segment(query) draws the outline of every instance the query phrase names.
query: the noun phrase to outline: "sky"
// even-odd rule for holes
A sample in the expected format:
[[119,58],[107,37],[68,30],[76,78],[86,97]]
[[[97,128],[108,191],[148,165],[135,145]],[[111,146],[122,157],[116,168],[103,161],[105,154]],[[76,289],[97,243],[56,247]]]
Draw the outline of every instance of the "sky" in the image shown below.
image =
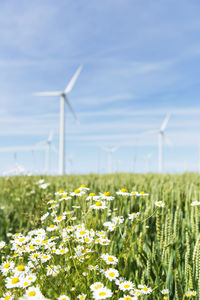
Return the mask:
[[199,171],[200,167],[200,133],[200,100],[200,2],[196,0],[103,0],[99,1],[89,0],[42,0],[28,1],[0,0],[0,174],[8,174],[18,166],[27,171],[34,173],[45,173],[46,144],[49,134],[53,131],[50,172],[55,175],[58,171],[59,127],[60,101],[58,97],[35,97],[35,92],[64,90],[67,84],[79,66],[84,66],[68,98],[80,122],[78,126],[66,106],[66,158],[66,173],[86,174],[91,173],[108,173],[108,155],[103,147],[117,147],[112,157],[112,172],[134,172],[138,173],[158,171],[158,133],[151,133],[148,131],[158,131],[167,113],[172,113],[165,132],[164,147],[164,173],[180,173],[186,171]]

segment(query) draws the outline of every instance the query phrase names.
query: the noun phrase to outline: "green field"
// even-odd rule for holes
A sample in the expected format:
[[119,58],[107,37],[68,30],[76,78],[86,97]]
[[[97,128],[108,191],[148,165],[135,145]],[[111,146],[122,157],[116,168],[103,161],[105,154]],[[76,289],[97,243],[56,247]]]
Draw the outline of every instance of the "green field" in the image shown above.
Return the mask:
[[[33,243],[31,239],[19,245],[23,252],[11,248],[9,240],[14,238],[10,234],[21,233],[21,237],[27,237],[28,231],[40,228],[46,229],[51,224],[58,224],[58,230],[46,234],[45,239],[49,244],[55,234],[56,240],[55,250],[52,245],[47,249],[40,245],[36,247],[38,253],[51,255],[49,261],[39,263],[30,268],[30,272],[34,272],[36,279],[27,289],[20,287],[6,288],[6,278],[12,278],[15,274],[15,269],[11,269],[7,275],[0,275],[0,297],[6,298],[6,292],[15,295],[15,299],[20,299],[29,287],[36,286],[47,299],[58,299],[62,295],[66,295],[71,299],[136,299],[129,291],[141,293],[138,299],[183,299],[188,298],[199,299],[200,285],[200,248],[199,205],[190,206],[194,202],[200,200],[200,175],[191,173],[186,173],[182,175],[130,174],[69,176],[39,176],[35,177],[27,176],[4,178],[0,178],[0,241],[5,241],[7,245],[0,250],[1,267],[7,261],[14,262],[15,266],[27,266],[32,252],[27,252],[22,248]],[[134,285],[134,289],[124,291],[112,280],[105,276],[105,271],[110,268],[118,270],[121,282],[130,280]],[[80,187],[82,184],[91,189],[81,196],[73,196],[67,200],[58,202],[59,196],[55,196],[55,192],[62,190],[69,194]],[[63,237],[63,233],[68,226],[74,227],[81,224],[85,224],[84,230],[89,231],[88,236],[92,242],[80,242],[79,231],[69,232],[68,236]],[[90,286],[96,282],[101,282],[112,292],[112,296],[106,298],[104,294],[98,296],[91,291]],[[91,192],[98,195],[109,191],[115,200],[85,200]],[[124,218],[122,223],[116,225],[112,232],[102,224],[120,216]],[[117,265],[107,265],[100,256],[107,253],[117,258]],[[61,268],[56,277],[47,275],[47,265],[55,265]],[[105,231],[105,236],[109,241],[107,245],[98,244],[95,234]],[[41,217],[47,212],[52,212],[54,208],[50,209],[50,200],[56,200],[55,216],[50,215],[42,222]],[[123,188],[131,193],[136,191],[142,194],[125,196],[115,194]],[[63,255],[54,254],[58,248],[66,248],[68,252]],[[106,206],[106,209],[91,209],[91,205],[102,205],[103,201]],[[83,258],[78,257],[76,250],[78,246],[83,247]],[[44,190],[38,182],[41,179],[50,184]],[[130,220],[128,214],[140,212],[138,216]],[[61,222],[54,221],[55,217],[65,216]],[[161,200],[165,207],[159,207],[154,204]],[[169,295],[164,295],[160,292],[165,289],[169,289]],[[98,266],[98,270],[89,270],[90,265]],[[72,211],[72,213],[64,215],[65,211]],[[151,293],[144,295],[149,288]],[[150,194],[146,197],[141,192]],[[101,292],[110,294],[107,290]],[[31,299],[36,299],[33,295]]]

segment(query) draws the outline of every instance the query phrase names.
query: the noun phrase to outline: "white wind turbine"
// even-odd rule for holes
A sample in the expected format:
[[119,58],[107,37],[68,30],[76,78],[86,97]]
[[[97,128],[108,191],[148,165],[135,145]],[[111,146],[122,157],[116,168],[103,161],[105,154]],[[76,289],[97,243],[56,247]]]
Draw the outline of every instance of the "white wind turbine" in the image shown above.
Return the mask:
[[54,145],[52,144],[53,136],[54,135],[51,131],[47,139],[44,140],[36,144],[36,145],[40,146],[44,146],[46,154],[45,152],[45,172],[48,174],[50,174],[51,160],[51,150],[52,150],[57,153],[57,151]]
[[156,130],[151,131],[147,132],[151,134],[157,133],[158,135],[158,172],[161,173],[163,172],[163,147],[165,131],[166,128],[171,115],[169,112],[168,114],[166,114],[165,118],[162,123],[160,128]]
[[109,147],[111,148],[106,147],[102,147],[102,149],[108,153],[108,173],[110,173],[111,175],[112,171],[112,154],[117,151],[119,147]]
[[72,78],[66,87],[64,91],[41,92],[34,95],[38,96],[60,96],[60,128],[59,147],[59,174],[61,174],[61,175],[65,173],[65,103],[67,104],[69,109],[73,115],[77,122],[78,120],[74,111],[73,110],[71,105],[67,97],[68,94],[72,89],[82,69],[81,65],[77,70]]

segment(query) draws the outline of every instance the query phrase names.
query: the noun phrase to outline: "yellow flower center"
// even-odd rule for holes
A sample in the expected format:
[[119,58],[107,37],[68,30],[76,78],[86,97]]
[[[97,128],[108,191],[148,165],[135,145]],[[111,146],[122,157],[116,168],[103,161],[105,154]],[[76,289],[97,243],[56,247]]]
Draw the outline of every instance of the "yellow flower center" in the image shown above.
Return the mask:
[[130,285],[129,284],[125,284],[124,287],[124,288],[128,289],[126,288],[130,288]]
[[102,202],[98,201],[94,204],[99,207],[102,206]]
[[85,238],[85,242],[89,242],[91,240],[89,238]]
[[35,249],[35,248],[32,244],[31,246],[30,244],[29,249]]
[[71,211],[66,211],[67,214],[71,213]]
[[7,296],[3,299],[8,300],[12,297],[11,296]]
[[18,271],[24,271],[25,269],[26,268],[22,265],[19,265],[17,268]]
[[100,291],[99,296],[105,296],[106,294],[106,292],[101,292]]
[[141,192],[140,193],[140,194],[144,194],[144,191],[143,191]]
[[103,285],[99,284],[94,287],[96,290],[102,287],[102,286]]
[[128,296],[123,299],[127,300],[131,300],[131,298],[132,297]]
[[87,232],[84,231],[80,231],[80,234],[83,235]]
[[25,283],[22,285],[27,286],[30,284],[28,282],[23,282]]
[[61,196],[63,197],[61,198],[65,198],[69,195],[65,194]]
[[72,228],[73,227],[69,226],[67,228],[68,230]]
[[95,196],[95,193],[90,193],[89,196],[91,196],[91,197]]
[[47,259],[48,257],[46,254],[44,257],[43,255],[43,259]]
[[147,289],[149,288],[145,287],[143,289],[145,292],[149,290]]
[[131,215],[135,215],[137,213],[134,212],[132,213],[131,214]]
[[4,266],[5,269],[9,268],[10,266],[9,262],[8,264],[7,262]]
[[19,278],[15,277],[17,278],[13,278],[11,282],[13,283],[11,284],[15,284],[19,282]]
[[134,195],[137,193],[133,192],[130,194]]
[[58,217],[57,218],[58,221],[62,220],[62,216]]
[[35,258],[39,257],[39,254],[35,253],[33,256],[33,258]]
[[109,273],[110,278],[111,277],[114,277],[116,275],[114,274],[116,273],[113,272]]
[[51,228],[54,228],[56,226],[52,224],[53,225],[48,226]]
[[59,190],[58,193],[63,193],[63,190]]
[[108,257],[108,261],[111,262],[115,261],[114,260],[112,257]]
[[105,192],[104,195],[106,196],[110,196],[111,195],[110,192]]
[[32,277],[28,277],[28,280],[32,280],[34,278]]
[[36,294],[36,292],[34,291],[32,291],[28,293],[28,296],[35,296]]
[[21,242],[22,242],[26,239],[22,238],[18,240],[20,241]]
[[126,191],[127,193],[127,189],[123,188],[122,187],[121,192],[125,193]]
[[81,190],[77,189],[73,192],[76,194],[80,193],[80,191]]
[[86,185],[82,184],[84,185],[79,186],[82,188],[86,187]]
[[65,249],[63,249],[58,252],[62,253],[65,253],[66,252]]

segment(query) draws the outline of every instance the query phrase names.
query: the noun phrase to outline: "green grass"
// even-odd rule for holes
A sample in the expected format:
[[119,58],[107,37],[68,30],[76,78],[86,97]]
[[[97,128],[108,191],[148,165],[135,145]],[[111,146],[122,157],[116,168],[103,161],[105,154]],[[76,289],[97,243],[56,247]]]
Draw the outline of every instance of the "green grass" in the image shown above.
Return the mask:
[[[0,178],[0,240],[8,241],[7,232],[13,233],[18,232],[26,233],[28,231],[42,226],[40,218],[47,210],[47,201],[55,198],[54,193],[60,189],[70,192],[84,184],[90,188],[90,192],[99,193],[109,191],[112,195],[121,188],[125,188],[130,191],[144,191],[149,193],[149,197],[128,197],[116,196],[115,200],[110,203],[111,216],[124,216],[125,222],[115,232],[110,235],[111,242],[107,248],[110,253],[117,256],[119,260],[118,271],[128,280],[132,280],[136,286],[142,283],[150,286],[153,290],[153,294],[148,296],[149,299],[164,299],[160,291],[167,287],[170,291],[169,299],[184,299],[185,291],[194,290],[199,294],[200,290],[200,247],[199,206],[191,207],[192,201],[200,201],[200,175],[191,173],[186,173],[182,175],[131,174],[69,176],[46,176],[30,177],[26,176],[5,178]],[[102,230],[102,223],[109,218],[105,212],[100,213],[92,212],[88,214],[86,218],[82,216],[81,212],[77,212],[77,219],[84,221],[95,230]],[[87,213],[88,207],[84,196],[76,199],[75,204],[81,206],[81,211]],[[43,190],[35,183],[41,178],[50,183],[48,188]],[[130,212],[140,212],[140,217],[132,223],[127,219]],[[78,275],[75,276],[71,283],[77,291],[83,289],[82,285],[75,282]],[[155,201],[163,201],[166,205],[162,208],[156,208]],[[104,251],[98,246],[95,251],[100,255]],[[67,209],[75,202],[70,201],[65,204]],[[58,292],[46,292],[48,297],[53,295]],[[68,292],[72,299],[75,299],[72,292]],[[116,295],[111,299],[119,299]],[[81,272],[85,271],[81,268]]]

